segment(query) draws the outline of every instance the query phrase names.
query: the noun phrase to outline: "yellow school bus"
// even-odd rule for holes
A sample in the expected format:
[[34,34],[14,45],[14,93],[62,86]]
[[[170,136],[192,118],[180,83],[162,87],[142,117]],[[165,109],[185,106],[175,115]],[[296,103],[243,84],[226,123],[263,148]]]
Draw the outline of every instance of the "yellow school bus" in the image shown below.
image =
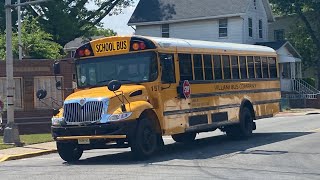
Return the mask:
[[[52,119],[52,134],[57,143],[58,152],[64,161],[77,161],[85,150],[103,148],[125,148],[130,147],[135,157],[148,157],[164,144],[161,136],[171,136],[176,142],[185,143],[192,142],[198,133],[212,131],[219,129],[232,138],[246,138],[252,135],[252,131],[256,129],[254,120],[272,116],[279,111],[280,93],[276,52],[272,49],[267,47],[251,45],[178,39],[137,36],[107,37],[92,41],[78,48],[75,53],[75,63],[77,87],[73,93],[65,99],[63,106]],[[59,66],[55,66],[56,73]]]

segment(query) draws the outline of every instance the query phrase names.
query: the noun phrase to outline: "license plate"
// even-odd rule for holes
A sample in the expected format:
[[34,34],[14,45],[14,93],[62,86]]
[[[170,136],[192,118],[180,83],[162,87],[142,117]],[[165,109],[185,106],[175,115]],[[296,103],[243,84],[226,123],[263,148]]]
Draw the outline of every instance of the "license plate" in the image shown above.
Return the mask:
[[88,139],[78,139],[78,144],[90,144],[90,140]]

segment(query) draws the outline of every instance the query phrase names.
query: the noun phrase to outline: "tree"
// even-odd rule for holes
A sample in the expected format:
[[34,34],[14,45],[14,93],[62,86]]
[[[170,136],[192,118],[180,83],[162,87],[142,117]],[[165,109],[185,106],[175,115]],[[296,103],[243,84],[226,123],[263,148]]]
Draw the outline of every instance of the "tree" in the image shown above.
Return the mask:
[[320,1],[316,0],[270,0],[273,6],[275,12],[281,15],[295,15],[299,17],[300,21],[301,22],[297,22],[297,26],[296,30],[291,33],[289,37],[290,39],[301,53],[306,60],[310,60],[306,64],[317,67],[318,84],[318,88],[320,88],[320,23],[319,19],[320,11]]
[[[25,56],[30,58],[41,59],[56,59],[61,57],[60,52],[62,52],[62,46],[52,41],[53,40],[52,35],[42,30],[39,24],[35,18],[26,18],[22,25],[22,30],[21,37],[23,45],[23,51]],[[18,34],[14,33],[12,38],[13,48],[13,54],[14,58],[18,58]],[[5,59],[5,34],[0,34],[0,59]]]
[[[1,0],[0,3],[0,32],[4,32],[6,28],[6,18],[4,4],[5,6],[5,0]],[[12,13],[12,19],[14,25],[17,20],[17,12],[14,8],[14,11]],[[17,1],[15,0],[11,1],[13,2]]]
[[[27,14],[31,15],[35,17],[39,17],[39,22],[42,28],[47,32],[53,35],[53,40],[63,46],[70,41],[78,37],[87,36],[92,32],[89,32],[97,26],[101,28],[101,20],[108,15],[116,14],[120,13],[122,9],[132,4],[134,0],[67,0],[60,0],[58,1],[50,1],[42,3],[38,5],[32,6],[27,7]],[[95,10],[90,10],[85,6],[89,2],[93,2],[99,7]]]
[[117,33],[111,29],[107,29],[95,27],[91,29],[85,36],[85,37],[89,37],[88,38],[92,36],[103,36],[107,37],[109,36],[113,36],[117,35]]

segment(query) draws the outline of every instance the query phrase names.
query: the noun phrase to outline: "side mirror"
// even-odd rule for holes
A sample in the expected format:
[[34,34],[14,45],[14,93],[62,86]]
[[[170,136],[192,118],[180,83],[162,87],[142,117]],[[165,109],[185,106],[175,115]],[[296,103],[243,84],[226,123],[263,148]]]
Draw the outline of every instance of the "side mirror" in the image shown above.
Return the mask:
[[120,82],[116,80],[113,80],[108,83],[108,88],[109,90],[114,92],[115,91],[119,90],[121,86],[121,82]]
[[57,81],[56,83],[56,87],[57,89],[61,88],[61,81]]
[[47,95],[47,91],[43,89],[41,89],[37,91],[36,95],[39,100],[40,100],[44,99]]
[[60,64],[57,60],[53,65],[54,74],[56,74],[54,75],[60,74]]

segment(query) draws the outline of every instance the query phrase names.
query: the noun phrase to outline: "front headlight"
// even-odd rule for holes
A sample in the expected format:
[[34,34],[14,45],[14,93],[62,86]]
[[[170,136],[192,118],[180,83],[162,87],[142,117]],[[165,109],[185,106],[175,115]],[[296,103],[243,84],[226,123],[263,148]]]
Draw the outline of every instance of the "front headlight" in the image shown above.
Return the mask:
[[52,120],[52,124],[53,126],[57,126],[61,125],[62,122],[64,122],[64,118],[63,117],[59,118],[53,117]]
[[131,117],[132,112],[128,112],[126,113],[118,114],[114,114],[110,116],[108,120],[111,121],[116,121],[123,120],[129,117],[130,115]]

